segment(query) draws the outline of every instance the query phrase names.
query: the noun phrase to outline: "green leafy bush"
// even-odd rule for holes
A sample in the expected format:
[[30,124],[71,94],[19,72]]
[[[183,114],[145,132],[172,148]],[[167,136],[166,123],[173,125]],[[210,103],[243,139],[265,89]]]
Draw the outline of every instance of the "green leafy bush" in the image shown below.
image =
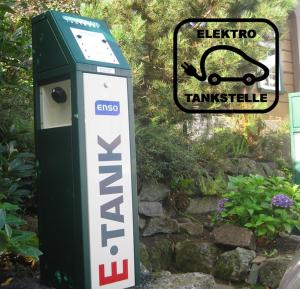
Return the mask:
[[0,129],[0,254],[7,253],[19,254],[23,256],[31,258],[36,261],[41,253],[38,248],[38,240],[36,234],[32,232],[26,231],[23,227],[27,223],[19,216],[23,213],[32,212],[32,207],[34,203],[35,177],[36,173],[35,168],[35,156],[24,149],[26,149],[25,142],[20,145],[18,141],[22,134],[16,130],[14,125],[8,126],[2,125]]
[[224,199],[220,201],[218,211],[218,216],[231,223],[243,226],[254,230],[257,236],[264,236],[269,238],[273,238],[280,232],[285,232],[290,233],[294,227],[300,230],[300,190],[298,186],[292,184],[284,178],[280,177],[265,178],[257,175],[253,175],[248,177],[238,176],[229,178],[228,191],[223,195]]
[[27,224],[24,220],[17,216],[17,212],[19,209],[19,207],[10,203],[0,203],[0,253],[10,253],[19,254],[26,257],[30,257],[36,260],[42,254],[38,248],[38,240],[36,234],[32,232],[21,230],[21,226]]
[[193,179],[189,178],[186,178],[180,177],[178,178],[173,180],[171,184],[170,188],[172,191],[176,191],[183,192],[188,195],[192,195],[194,194],[193,187],[193,183],[194,183]]
[[16,140],[17,138],[17,133],[12,125],[9,130],[5,131],[0,129],[2,133],[2,140],[0,137],[0,202],[10,202],[19,206],[24,204],[24,200],[26,203],[25,208],[33,206],[33,193],[35,189],[35,177],[36,173],[35,168],[35,158],[34,154],[21,150],[23,149]]
[[197,145],[195,148],[198,154],[202,156],[203,159],[212,160],[216,160],[221,157],[241,157],[245,156],[249,153],[249,149],[245,137],[241,134],[235,132],[229,128],[222,128],[220,127],[213,130],[213,134],[209,137],[205,136],[201,136],[196,139]]
[[226,188],[226,183],[225,176],[222,174],[217,174],[214,178],[206,174],[206,176],[200,176],[199,181],[199,186],[201,195],[208,196],[216,195],[220,195]]
[[137,169],[139,181],[161,181],[170,184],[178,179],[185,178],[196,178],[200,172],[199,165],[196,161],[200,158],[195,154],[191,148],[193,144],[179,129],[164,125],[154,125],[146,127],[137,127],[136,132],[137,156]]

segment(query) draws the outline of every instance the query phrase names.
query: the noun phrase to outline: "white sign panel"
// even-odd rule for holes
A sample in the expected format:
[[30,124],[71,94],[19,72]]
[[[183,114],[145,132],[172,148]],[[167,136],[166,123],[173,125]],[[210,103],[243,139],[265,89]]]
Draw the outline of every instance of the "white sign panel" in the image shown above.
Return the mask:
[[84,87],[84,97],[87,169],[89,232],[91,277],[92,289],[123,289],[135,285],[133,224],[132,201],[131,168],[127,88],[127,78],[120,77],[83,73]]
[[84,56],[87,60],[104,62],[109,63],[119,64],[117,59],[108,42],[103,34],[99,32],[95,32],[71,27],[71,30]]

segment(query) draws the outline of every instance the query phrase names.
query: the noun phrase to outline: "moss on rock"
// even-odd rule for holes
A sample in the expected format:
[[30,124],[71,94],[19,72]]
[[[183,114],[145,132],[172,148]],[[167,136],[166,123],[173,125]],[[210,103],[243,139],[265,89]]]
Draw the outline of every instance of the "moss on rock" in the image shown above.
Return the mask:
[[212,272],[218,255],[220,251],[214,244],[198,241],[185,240],[176,244],[176,268],[182,272],[195,272],[210,273]]

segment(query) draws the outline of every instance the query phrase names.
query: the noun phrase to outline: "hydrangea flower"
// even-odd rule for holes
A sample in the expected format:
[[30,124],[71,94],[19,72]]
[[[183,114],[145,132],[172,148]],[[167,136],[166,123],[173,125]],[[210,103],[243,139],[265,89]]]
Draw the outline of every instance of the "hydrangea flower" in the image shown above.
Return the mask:
[[224,198],[222,199],[221,199],[218,201],[217,210],[219,213],[225,210],[225,208],[224,204],[230,200],[228,198]]
[[294,203],[292,199],[291,199],[287,196],[283,194],[277,194],[272,198],[272,202],[271,202],[273,206],[277,207],[286,208],[290,208],[293,204]]

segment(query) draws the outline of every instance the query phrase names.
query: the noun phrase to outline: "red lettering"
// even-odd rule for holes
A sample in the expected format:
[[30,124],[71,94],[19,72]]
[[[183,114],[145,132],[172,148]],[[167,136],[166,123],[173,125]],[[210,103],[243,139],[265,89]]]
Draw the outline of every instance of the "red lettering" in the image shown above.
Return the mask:
[[123,262],[123,272],[118,274],[117,271],[117,262],[112,262],[111,265],[111,269],[112,273],[111,276],[105,276],[105,268],[104,264],[100,264],[99,267],[99,282],[100,286],[109,284],[117,282],[128,279],[128,259],[124,259]]

